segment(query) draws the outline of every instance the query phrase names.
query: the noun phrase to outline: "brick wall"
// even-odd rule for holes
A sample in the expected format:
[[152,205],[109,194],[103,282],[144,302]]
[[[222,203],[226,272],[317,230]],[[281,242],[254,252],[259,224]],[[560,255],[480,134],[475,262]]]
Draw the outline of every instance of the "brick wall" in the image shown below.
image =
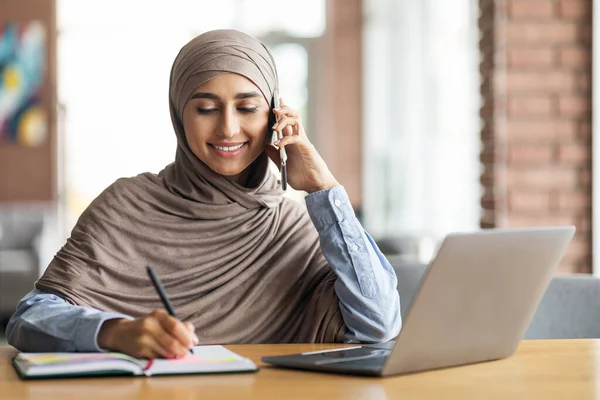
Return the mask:
[[577,234],[558,270],[559,273],[591,272],[591,28],[592,0],[479,0],[480,9],[481,91],[483,103],[480,112],[483,121],[481,132],[482,146],[481,159],[483,170],[481,181],[484,190],[481,202],[483,210],[481,221],[482,227],[510,227],[568,224],[576,224]]

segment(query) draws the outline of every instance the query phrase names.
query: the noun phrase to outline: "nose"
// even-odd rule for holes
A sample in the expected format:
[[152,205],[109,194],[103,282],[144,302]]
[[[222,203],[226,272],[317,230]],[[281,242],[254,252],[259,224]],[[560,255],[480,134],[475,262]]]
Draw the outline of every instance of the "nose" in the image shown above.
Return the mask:
[[236,136],[240,131],[240,127],[239,120],[236,115],[232,107],[227,107],[223,113],[222,112],[222,117],[220,133],[222,137],[227,138],[232,138]]

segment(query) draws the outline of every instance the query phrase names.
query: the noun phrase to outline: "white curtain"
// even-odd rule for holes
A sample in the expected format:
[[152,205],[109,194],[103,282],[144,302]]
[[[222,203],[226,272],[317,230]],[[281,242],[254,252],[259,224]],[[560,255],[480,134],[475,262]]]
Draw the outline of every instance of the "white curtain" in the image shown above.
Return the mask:
[[[421,243],[434,244],[448,232],[471,230],[478,228],[480,187],[479,182],[479,124],[477,3],[473,0],[365,0],[364,53],[364,224],[374,237],[410,237]],[[418,256],[425,262],[431,255],[431,245],[429,250],[422,248]]]

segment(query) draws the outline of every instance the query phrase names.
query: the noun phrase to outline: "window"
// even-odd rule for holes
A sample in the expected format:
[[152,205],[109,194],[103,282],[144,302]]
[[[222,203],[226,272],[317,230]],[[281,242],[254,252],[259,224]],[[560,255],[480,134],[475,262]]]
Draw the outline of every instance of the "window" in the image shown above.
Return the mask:
[[[65,161],[62,193],[65,210],[65,234],[70,230],[83,210],[105,188],[121,176],[133,176],[145,171],[158,172],[175,158],[176,141],[168,110],[168,79],[172,62],[180,48],[195,35],[212,29],[223,28],[239,29],[274,43],[274,55],[279,66],[282,91],[290,104],[307,112],[306,118],[310,118],[309,61],[311,40],[323,34],[325,19],[325,0],[251,0],[222,0],[211,2],[188,0],[149,2],[141,0],[59,0],[57,5],[59,34],[58,45],[58,93],[61,111]],[[295,17],[281,19],[282,8]]]
[[426,262],[431,256],[431,244],[452,231],[476,229],[479,224],[479,117],[477,23],[477,3],[473,0],[405,0],[401,1],[365,0],[364,61],[364,220],[366,229],[376,238],[403,237],[418,244],[414,256]]

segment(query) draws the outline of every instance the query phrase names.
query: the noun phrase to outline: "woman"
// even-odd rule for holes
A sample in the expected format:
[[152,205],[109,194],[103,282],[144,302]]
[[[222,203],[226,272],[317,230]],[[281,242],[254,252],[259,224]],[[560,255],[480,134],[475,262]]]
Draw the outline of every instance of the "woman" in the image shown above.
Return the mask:
[[[84,211],[63,248],[59,251],[33,290],[21,300],[7,327],[8,342],[22,351],[117,351],[144,358],[183,356],[194,343],[372,342],[389,340],[398,334],[401,324],[399,302],[394,271],[355,217],[346,194],[306,136],[298,113],[282,103],[280,109],[271,109],[278,91],[275,65],[266,47],[254,38],[232,29],[204,33],[183,46],[171,70],[169,98],[171,116],[178,143],[175,161],[157,175],[148,173],[115,181]],[[285,135],[276,145],[286,147],[289,185],[307,192],[307,210],[283,196],[283,191],[268,167],[269,158],[279,164],[278,148],[266,144],[272,128]],[[155,267],[182,322],[162,311],[160,300],[145,272],[146,265]],[[277,122],[269,127],[270,114],[277,117]]]

